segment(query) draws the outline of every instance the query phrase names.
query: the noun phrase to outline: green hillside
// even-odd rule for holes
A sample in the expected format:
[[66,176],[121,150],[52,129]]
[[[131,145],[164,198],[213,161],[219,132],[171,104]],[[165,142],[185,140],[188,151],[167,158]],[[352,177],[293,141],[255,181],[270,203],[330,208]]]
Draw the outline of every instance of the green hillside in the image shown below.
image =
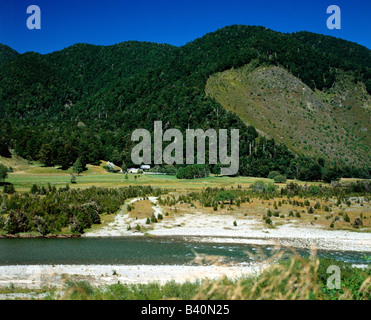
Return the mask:
[[[290,177],[316,180],[324,174],[368,177],[370,173],[369,138],[369,95],[371,91],[370,50],[357,44],[309,33],[283,34],[266,28],[234,25],[212,32],[181,47],[143,42],[126,42],[108,47],[79,44],[51,54],[26,53],[15,57],[0,66],[0,144],[22,157],[31,160],[41,160],[47,165],[59,165],[67,169],[79,157],[85,163],[97,164],[102,158],[119,164],[131,165],[130,153],[133,145],[129,138],[135,128],[153,129],[154,120],[162,120],[166,128],[177,128],[183,131],[189,128],[240,128],[240,174],[266,176],[272,170],[278,170]],[[225,99],[236,102],[234,106],[226,104],[219,98],[230,89],[215,87],[208,97],[205,91],[207,84],[221,72],[242,74],[253,61],[254,69],[246,73],[254,77]],[[237,92],[246,89],[254,89],[254,101],[249,97],[248,102],[266,114],[267,119],[241,115],[245,105],[236,101],[244,97]],[[269,88],[278,76],[283,76],[282,88]],[[301,116],[289,126],[287,119],[297,114]],[[299,87],[306,87],[306,95],[299,95]],[[304,121],[308,127],[300,134],[296,133],[302,128]],[[282,98],[279,90],[290,90]],[[263,136],[259,135],[254,128],[246,123],[256,126]],[[280,106],[285,112],[272,112]],[[322,45],[327,40],[332,46]],[[265,104],[263,98],[270,102]]]
[[286,145],[297,153],[305,154],[309,156],[322,157],[328,160],[334,159],[347,163],[366,163],[371,157],[371,124],[370,120],[371,112],[371,97],[367,92],[363,83],[354,84],[354,76],[339,72],[332,88],[322,91],[318,90],[314,91],[297,78],[281,67],[271,66],[263,66],[256,68],[252,63],[241,68],[228,70],[211,76],[206,85],[206,94],[214,98],[227,109],[234,112],[248,124],[252,125],[265,135],[273,138],[278,142]]

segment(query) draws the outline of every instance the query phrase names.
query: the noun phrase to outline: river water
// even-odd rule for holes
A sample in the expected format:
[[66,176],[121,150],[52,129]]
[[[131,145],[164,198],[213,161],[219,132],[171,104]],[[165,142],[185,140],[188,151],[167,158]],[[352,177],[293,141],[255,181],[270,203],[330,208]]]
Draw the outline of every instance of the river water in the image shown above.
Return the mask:
[[[74,264],[78,265],[111,264],[134,265],[140,264],[149,265],[190,265],[195,257],[195,253],[222,256],[230,262],[237,264],[253,262],[255,258],[250,257],[247,252],[257,254],[260,250],[268,257],[274,253],[274,246],[260,246],[244,244],[190,242],[178,237],[107,237],[103,238],[80,238],[58,239],[0,239],[0,265]],[[317,256],[358,264],[367,264],[362,252],[318,251]],[[310,255],[308,250],[296,250],[302,256]]]

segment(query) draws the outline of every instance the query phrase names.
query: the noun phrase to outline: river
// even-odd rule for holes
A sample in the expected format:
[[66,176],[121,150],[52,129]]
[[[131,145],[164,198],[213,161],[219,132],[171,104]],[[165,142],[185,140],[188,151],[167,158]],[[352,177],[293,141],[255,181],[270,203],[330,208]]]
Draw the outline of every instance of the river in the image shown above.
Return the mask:
[[[56,239],[42,239],[38,238],[30,239],[0,239],[0,265],[50,265],[54,264],[75,265],[108,265],[112,264],[133,265],[190,265],[195,257],[194,253],[222,256],[227,260],[235,264],[249,263],[255,261],[246,252],[257,253],[261,249],[267,257],[274,253],[274,246],[260,246],[245,244],[194,242],[186,241],[180,237],[142,237],[135,236],[131,237],[80,238]],[[365,254],[361,252],[320,251],[316,254],[320,257],[324,257],[356,264],[367,264],[366,260],[361,257]],[[309,250],[296,250],[302,257],[309,254]]]

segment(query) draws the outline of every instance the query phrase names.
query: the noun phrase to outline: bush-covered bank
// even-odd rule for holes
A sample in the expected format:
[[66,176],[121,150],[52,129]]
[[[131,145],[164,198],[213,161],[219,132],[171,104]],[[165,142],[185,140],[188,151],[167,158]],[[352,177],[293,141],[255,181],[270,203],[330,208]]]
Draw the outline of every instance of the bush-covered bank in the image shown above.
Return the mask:
[[[299,224],[303,227],[306,222],[312,227],[329,229],[370,232],[370,209],[371,198],[369,181],[362,181],[346,183],[335,183],[329,186],[317,185],[301,185],[291,182],[280,188],[275,184],[258,180],[249,187],[235,186],[219,188],[208,187],[200,191],[195,191],[185,194],[160,196],[158,201],[167,214],[186,213],[204,213],[228,216],[238,220],[244,225],[249,219],[265,222],[264,227],[273,228],[288,223]],[[234,227],[240,226],[236,220],[233,224]]]
[[243,188],[239,184],[237,188],[232,187],[229,189],[223,188],[212,188],[208,187],[200,192],[190,192],[189,194],[176,197],[174,195],[159,199],[159,204],[170,205],[174,205],[179,202],[192,204],[194,201],[198,201],[202,206],[209,207],[227,204],[235,204],[238,206],[242,203],[249,202],[251,197],[268,200],[280,196],[285,196],[289,199],[296,196],[302,198],[310,197],[325,198],[335,197],[342,201],[347,202],[349,197],[358,197],[363,196],[367,201],[371,196],[371,181],[359,181],[347,183],[334,183],[330,186],[314,185],[301,185],[292,182],[287,184],[280,189],[274,184],[261,181],[257,181],[248,188]]
[[30,193],[7,195],[0,196],[0,229],[11,235],[34,232],[43,236],[50,234],[59,233],[80,234],[84,232],[84,229],[90,228],[93,224],[101,224],[101,215],[108,214],[112,214],[118,211],[128,198],[143,197],[150,195],[158,196],[164,192],[160,189],[149,186],[133,186],[118,188],[103,188],[93,187],[85,189],[71,189],[67,186],[63,188],[56,189],[55,187],[40,188],[34,184]]

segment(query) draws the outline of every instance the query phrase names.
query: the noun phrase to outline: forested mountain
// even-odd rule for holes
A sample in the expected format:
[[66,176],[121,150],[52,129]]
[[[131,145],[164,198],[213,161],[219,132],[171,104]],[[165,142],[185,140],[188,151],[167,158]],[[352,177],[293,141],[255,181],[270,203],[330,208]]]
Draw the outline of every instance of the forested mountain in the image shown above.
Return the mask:
[[[295,177],[307,180],[319,180],[323,175],[332,177],[337,175],[369,177],[370,173],[370,148],[344,166],[344,162],[325,151],[319,154],[307,154],[284,139],[277,144],[273,139],[274,133],[257,126],[258,132],[264,132],[263,137],[239,114],[205,91],[207,81],[218,73],[254,64],[254,68],[277,66],[300,81],[316,94],[330,92],[327,98],[332,99],[331,90],[347,90],[354,85],[365,88],[363,94],[351,93],[358,107],[349,111],[350,115],[357,113],[359,103],[369,117],[370,106],[367,97],[371,92],[371,51],[362,46],[339,39],[310,33],[282,34],[265,28],[234,25],[206,35],[181,47],[131,41],[108,47],[78,44],[60,51],[45,55],[34,53],[15,55],[11,58],[0,49],[0,61],[7,61],[0,65],[0,131],[2,143],[22,157],[35,160],[40,159],[47,165],[60,165],[67,169],[79,157],[85,163],[97,163],[100,159],[110,160],[119,165],[123,162],[131,166],[130,153],[133,145],[129,138],[133,130],[139,128],[153,129],[153,121],[162,120],[165,128],[177,128],[183,131],[188,128],[240,128],[240,174],[265,176],[272,170],[278,170],[290,177]],[[355,130],[351,135],[368,145],[370,132]],[[351,85],[341,86],[337,76],[343,71],[351,81]],[[316,131],[318,139],[324,138],[327,133],[318,133],[318,126],[311,129]],[[304,108],[293,101],[291,108]]]
[[18,55],[18,52],[7,46],[2,44],[0,44],[0,65],[1,65],[11,60]]
[[369,94],[371,90],[371,57],[370,50],[365,47],[352,42],[337,38],[308,32],[298,32],[291,35],[295,38],[318,50],[325,52],[331,62],[331,67],[336,67],[346,71],[353,71],[356,77],[356,80],[360,80],[365,83]]

